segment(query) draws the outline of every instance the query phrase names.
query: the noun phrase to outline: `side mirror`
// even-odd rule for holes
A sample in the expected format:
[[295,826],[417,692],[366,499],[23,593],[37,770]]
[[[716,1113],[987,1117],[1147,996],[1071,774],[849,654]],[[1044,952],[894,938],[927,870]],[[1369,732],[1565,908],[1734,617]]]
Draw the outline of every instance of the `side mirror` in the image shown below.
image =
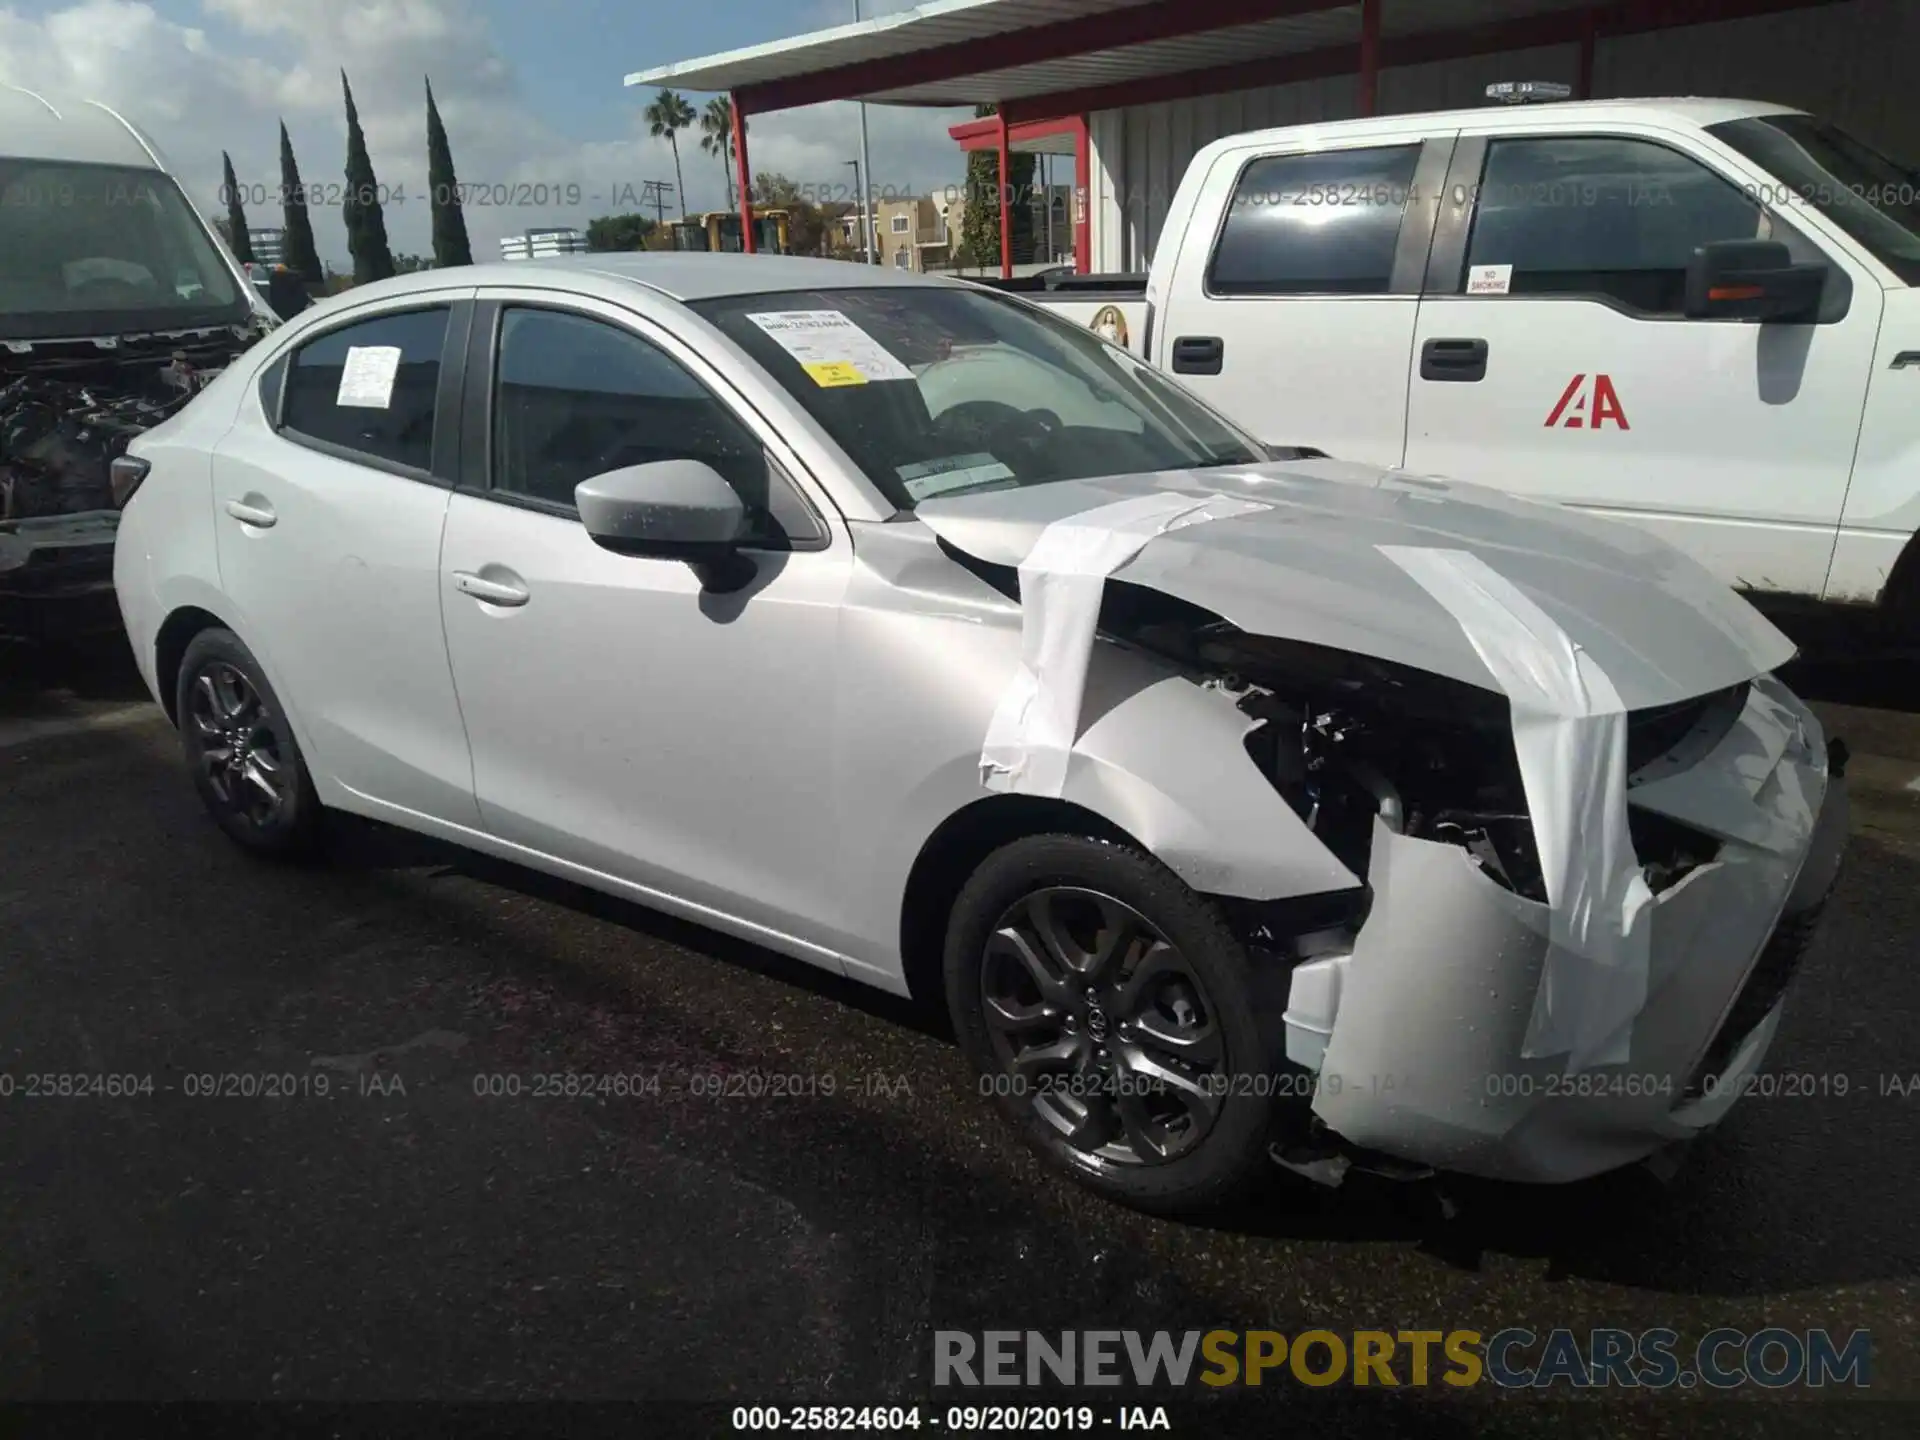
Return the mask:
[[1786,246],[1778,241],[1730,240],[1713,242],[1696,248],[1687,270],[1684,309],[1687,318],[1809,322],[1817,318],[1828,270],[1824,264],[1795,264]]
[[745,520],[745,509],[735,489],[710,466],[701,461],[682,459],[655,462],[604,472],[575,486],[575,503],[584,528],[598,545],[624,555],[683,560],[694,566],[706,588],[723,591],[740,588],[756,569],[739,551],[738,544]]

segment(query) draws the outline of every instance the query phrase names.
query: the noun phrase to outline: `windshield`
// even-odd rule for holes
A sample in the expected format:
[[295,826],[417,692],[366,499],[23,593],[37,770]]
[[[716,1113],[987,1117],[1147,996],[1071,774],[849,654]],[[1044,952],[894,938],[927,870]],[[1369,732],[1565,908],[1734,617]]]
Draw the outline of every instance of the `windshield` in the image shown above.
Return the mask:
[[895,505],[905,510],[936,496],[1115,474],[1246,463],[1265,458],[1258,444],[1131,356],[1082,328],[974,287],[915,286],[758,294],[695,302],[693,307],[743,347],[795,397]]
[[1920,170],[1886,157],[1831,124],[1804,114],[1780,114],[1723,123],[1709,127],[1708,131],[1772,173],[1782,184],[1783,193],[1799,197],[1868,248],[1906,284],[1920,284]]
[[29,160],[0,161],[0,333],[12,338],[33,338],[237,322],[248,309],[237,282],[173,181],[159,170]]

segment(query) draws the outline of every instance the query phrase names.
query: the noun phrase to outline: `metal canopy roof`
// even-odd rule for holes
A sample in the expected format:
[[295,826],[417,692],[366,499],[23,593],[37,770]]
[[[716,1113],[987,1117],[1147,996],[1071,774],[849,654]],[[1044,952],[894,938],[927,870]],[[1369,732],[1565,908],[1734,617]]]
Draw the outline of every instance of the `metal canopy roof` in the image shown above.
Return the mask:
[[[627,85],[664,85],[739,92],[754,110],[831,98],[926,106],[1011,101],[1360,44],[1361,5],[1311,0],[930,0],[898,14],[630,74]],[[1382,35],[1391,38],[1479,28],[1545,14],[1592,8],[1592,0],[1389,0],[1382,8]],[[977,61],[969,73],[952,73],[970,52]]]

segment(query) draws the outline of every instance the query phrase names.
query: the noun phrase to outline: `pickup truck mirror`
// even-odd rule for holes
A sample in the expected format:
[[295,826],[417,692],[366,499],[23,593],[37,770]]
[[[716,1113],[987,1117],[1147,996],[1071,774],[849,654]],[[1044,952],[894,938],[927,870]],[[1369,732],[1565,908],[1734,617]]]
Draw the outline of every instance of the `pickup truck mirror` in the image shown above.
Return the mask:
[[1787,247],[1778,241],[1728,240],[1708,243],[1695,249],[1686,274],[1684,313],[1688,318],[1810,322],[1817,318],[1829,268],[1821,263],[1795,264]]
[[726,592],[751,577],[756,568],[738,552],[746,511],[736,490],[712,467],[698,460],[674,459],[621,468],[597,475],[575,486],[575,502],[583,526],[598,545],[623,555],[684,560],[692,565],[707,588]]

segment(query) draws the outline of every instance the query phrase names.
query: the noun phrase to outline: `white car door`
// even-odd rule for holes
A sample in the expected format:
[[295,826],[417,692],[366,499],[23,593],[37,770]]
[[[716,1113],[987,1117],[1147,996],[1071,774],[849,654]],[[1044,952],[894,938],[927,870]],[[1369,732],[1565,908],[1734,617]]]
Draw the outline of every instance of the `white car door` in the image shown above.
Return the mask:
[[[1478,482],[1637,521],[1691,552],[1731,583],[1756,590],[1819,595],[1827,575],[1847,489],[1882,307],[1882,288],[1862,265],[1822,248],[1766,205],[1760,187],[1688,153],[1678,135],[1616,132],[1462,136],[1456,149],[1451,204],[1441,218],[1417,330],[1420,353],[1410,391],[1406,465],[1414,470]],[[1760,238],[1784,241],[1797,259],[1832,265],[1823,323],[1793,325],[1682,318],[1685,270],[1693,249],[1709,241]]]
[[470,307],[471,289],[365,308],[315,333],[270,367],[263,382],[264,424],[243,418],[216,447],[212,462],[218,564],[234,627],[262,662],[297,722],[323,801],[401,821],[410,813],[472,828],[477,822],[470,765],[440,628],[439,553],[452,480],[452,445],[458,421],[459,368]]
[[[441,580],[448,651],[473,753],[475,785],[486,831],[512,844],[774,930],[814,930],[837,911],[832,774],[839,606],[850,573],[851,545],[837,517],[796,479],[800,465],[706,362],[660,327],[623,308],[583,299],[558,305],[550,292],[490,291],[476,308],[475,338],[493,337],[493,359],[469,367],[466,482],[449,507]],[[609,469],[677,457],[703,460],[736,485],[764,547],[751,550],[758,575],[739,593],[708,593],[686,562],[615,554],[591,540],[574,512],[574,486]]]
[[1427,251],[1451,145],[1450,136],[1344,139],[1329,147],[1302,137],[1293,151],[1243,150],[1225,152],[1212,164],[1184,233],[1153,340],[1155,362],[1270,445],[1312,445],[1340,458],[1391,466],[1402,462],[1408,373]]

